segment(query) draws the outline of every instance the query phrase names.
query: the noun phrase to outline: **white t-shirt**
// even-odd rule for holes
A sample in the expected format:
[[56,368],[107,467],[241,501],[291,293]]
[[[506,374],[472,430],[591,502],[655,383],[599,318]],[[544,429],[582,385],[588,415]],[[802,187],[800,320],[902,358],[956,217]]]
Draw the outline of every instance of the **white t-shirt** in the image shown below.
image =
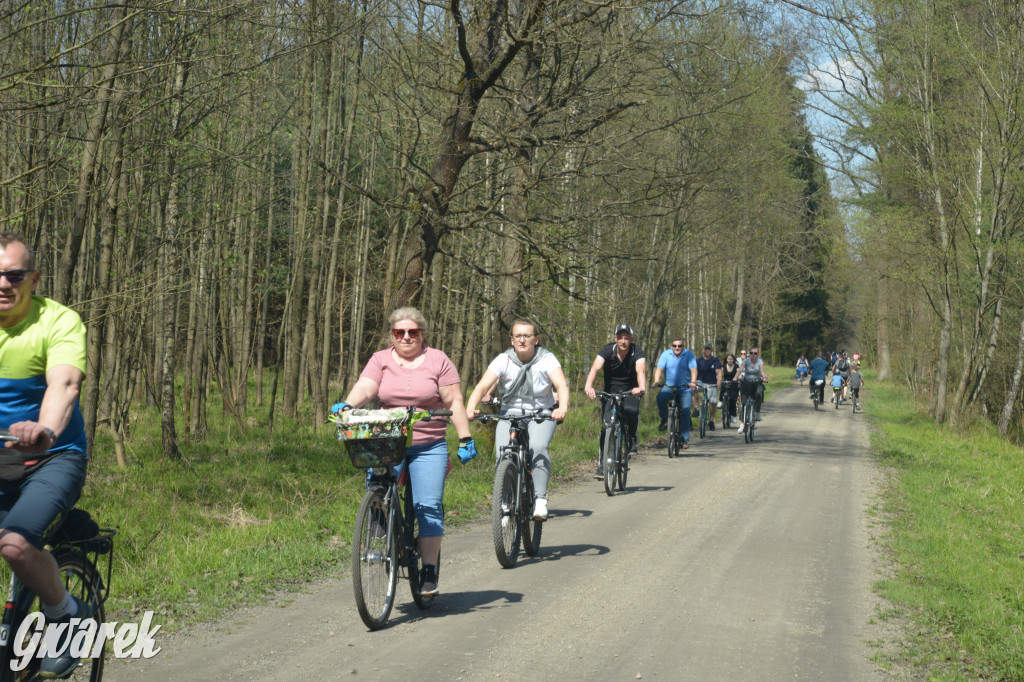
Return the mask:
[[[531,367],[533,386],[534,401],[530,403],[520,398],[510,396],[502,402],[502,412],[512,409],[523,411],[534,411],[547,408],[552,408],[556,402],[552,383],[549,376],[550,372],[561,367],[560,363],[552,353],[547,353]],[[515,364],[509,356],[503,353],[495,358],[488,367],[498,378],[498,395],[506,394],[518,375],[521,367]]]

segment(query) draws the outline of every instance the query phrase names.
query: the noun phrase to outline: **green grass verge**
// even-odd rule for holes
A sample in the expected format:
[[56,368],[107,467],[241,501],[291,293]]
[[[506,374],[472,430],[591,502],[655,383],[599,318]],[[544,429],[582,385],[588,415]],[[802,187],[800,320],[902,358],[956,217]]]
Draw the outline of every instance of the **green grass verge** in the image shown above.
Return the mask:
[[873,446],[889,473],[883,504],[891,531],[886,543],[897,568],[893,576],[877,585],[882,595],[897,605],[915,625],[902,662],[921,669],[932,679],[951,680],[985,679],[1024,680],[1024,500],[1024,452],[1000,437],[989,423],[974,424],[960,432],[933,425],[924,408],[913,401],[907,391],[872,382],[864,405],[874,424]]
[[[279,417],[274,432],[257,425],[242,436],[229,418],[221,422],[211,417],[208,439],[196,445],[182,444],[183,458],[169,461],[160,451],[159,414],[153,409],[136,414],[129,467],[121,469],[113,460],[111,443],[101,434],[80,504],[102,524],[118,528],[107,617],[118,620],[136,619],[145,610],[155,610],[155,621],[168,630],[215,617],[238,605],[266,602],[268,595],[349,570],[352,525],[364,488],[364,471],[353,468],[330,426],[312,429],[313,415],[305,415],[297,422]],[[444,491],[448,528],[489,515],[493,463],[493,427],[473,425],[481,455],[465,466],[457,462],[453,428],[449,430],[454,467]],[[566,421],[558,428],[552,447],[552,490],[580,477],[595,465],[600,404],[577,393]],[[655,436],[657,420],[652,395],[642,413],[641,439]]]

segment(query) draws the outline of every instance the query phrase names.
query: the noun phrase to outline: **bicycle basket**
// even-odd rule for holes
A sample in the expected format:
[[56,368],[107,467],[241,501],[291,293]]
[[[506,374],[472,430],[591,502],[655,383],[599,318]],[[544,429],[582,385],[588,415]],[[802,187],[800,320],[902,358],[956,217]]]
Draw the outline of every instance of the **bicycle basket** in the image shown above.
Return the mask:
[[342,413],[342,420],[337,423],[337,439],[343,442],[353,466],[362,469],[392,466],[401,462],[406,457],[409,430],[408,413],[403,408],[379,410],[350,410]]

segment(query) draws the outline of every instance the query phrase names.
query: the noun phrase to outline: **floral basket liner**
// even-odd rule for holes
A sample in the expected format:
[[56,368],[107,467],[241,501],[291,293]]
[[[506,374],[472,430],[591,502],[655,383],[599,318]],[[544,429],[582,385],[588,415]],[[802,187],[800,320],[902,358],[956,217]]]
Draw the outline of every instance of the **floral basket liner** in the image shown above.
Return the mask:
[[420,411],[410,414],[406,408],[393,408],[373,410],[357,409],[347,410],[335,416],[338,440],[345,441],[379,439],[405,438],[405,446],[411,445],[413,433],[412,426],[416,421],[428,415],[427,411]]

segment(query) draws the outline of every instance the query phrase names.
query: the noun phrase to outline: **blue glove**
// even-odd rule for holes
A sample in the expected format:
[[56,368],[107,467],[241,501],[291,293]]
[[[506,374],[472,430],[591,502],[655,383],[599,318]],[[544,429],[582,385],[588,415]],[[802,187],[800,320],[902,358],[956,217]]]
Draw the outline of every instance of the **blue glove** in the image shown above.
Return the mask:
[[331,408],[331,413],[339,413],[347,409],[352,409],[351,405],[345,402],[341,402],[334,404]]
[[470,438],[464,442],[461,442],[458,452],[458,456],[463,464],[467,463],[477,456],[477,452],[474,440]]

